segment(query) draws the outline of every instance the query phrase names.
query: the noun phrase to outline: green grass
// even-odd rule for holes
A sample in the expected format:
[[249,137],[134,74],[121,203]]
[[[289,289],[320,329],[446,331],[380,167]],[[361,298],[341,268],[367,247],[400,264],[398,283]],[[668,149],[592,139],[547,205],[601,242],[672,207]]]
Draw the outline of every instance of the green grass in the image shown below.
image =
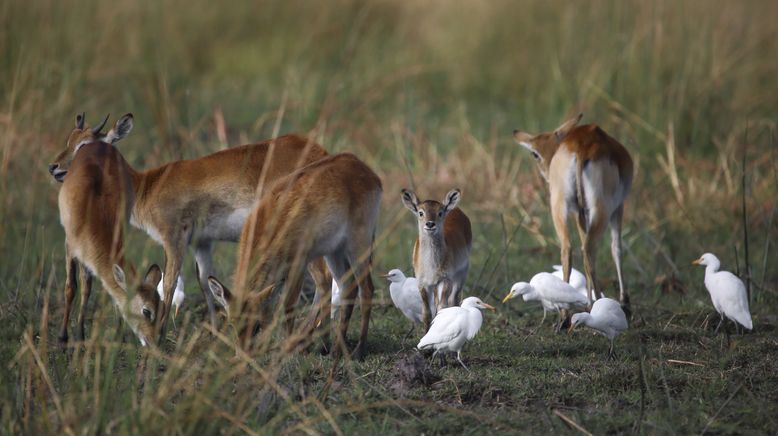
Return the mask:
[[[484,2],[339,1],[323,4],[300,1],[234,2],[228,5],[203,1],[71,2],[11,0],[0,5],[0,251],[0,427],[6,433],[162,433],[388,432],[397,433],[572,432],[558,412],[594,433],[775,433],[776,391],[777,227],[778,169],[775,124],[778,114],[775,2],[682,1]],[[618,360],[603,360],[608,341],[584,331],[553,336],[550,324],[530,336],[541,315],[536,307],[510,303],[487,315],[484,329],[463,351],[470,373],[450,361],[447,369],[431,368],[435,383],[402,386],[396,365],[409,354],[420,333],[402,343],[408,323],[391,307],[382,282],[370,330],[370,356],[363,362],[349,362],[330,377],[332,359],[312,353],[237,356],[228,335],[216,338],[202,328],[204,308],[190,259],[186,260],[187,321],[160,353],[139,349],[97,285],[89,310],[88,340],[63,353],[55,347],[64,279],[63,233],[57,212],[57,186],[45,167],[61,149],[75,114],[82,110],[92,122],[105,114],[135,113],[135,130],[118,147],[133,166],[145,168],[286,132],[306,132],[333,152],[353,151],[381,175],[385,191],[375,259],[377,273],[399,266],[408,273],[416,223],[400,205],[400,188],[414,186],[421,197],[441,197],[454,186],[463,189],[462,207],[472,219],[475,236],[467,292],[495,304],[514,283],[558,263],[559,253],[547,205],[547,189],[529,157],[511,140],[511,130],[547,131],[578,110],[623,142],[636,160],[636,175],[624,223],[625,275],[635,314],[630,330],[617,340]],[[713,310],[702,284],[703,271],[688,264],[706,250],[718,254],[725,268],[745,275],[741,176],[745,174],[753,334],[712,337]],[[140,268],[165,261],[161,248],[134,229],[128,233],[128,258]],[[615,296],[615,273],[605,238],[597,258],[607,294]],[[220,244],[215,267],[228,283],[234,267],[235,244]],[[681,287],[662,291],[673,278]]]

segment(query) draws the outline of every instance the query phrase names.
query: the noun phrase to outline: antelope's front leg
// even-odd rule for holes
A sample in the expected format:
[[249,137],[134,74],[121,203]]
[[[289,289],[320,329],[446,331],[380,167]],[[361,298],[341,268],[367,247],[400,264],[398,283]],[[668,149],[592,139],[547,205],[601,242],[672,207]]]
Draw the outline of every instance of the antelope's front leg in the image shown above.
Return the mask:
[[187,246],[189,231],[185,230],[176,237],[170,238],[163,244],[166,258],[163,285],[163,290],[164,300],[160,301],[161,308],[157,311],[162,315],[157,317],[157,327],[159,335],[158,340],[160,344],[165,335],[166,326],[166,322],[171,309],[173,296],[178,277],[180,273]]
[[64,291],[65,308],[59,336],[58,337],[60,344],[66,344],[68,340],[68,330],[69,319],[73,301],[75,297],[75,293],[77,289],[76,273],[78,269],[78,263],[75,258],[71,256],[70,251],[66,246],[66,277]]
[[[431,324],[431,311],[429,306],[427,297],[428,293],[426,288],[419,282],[419,292],[422,303],[422,320],[424,324],[426,333],[429,329]],[[434,302],[437,308],[439,303],[437,291],[434,294]]]

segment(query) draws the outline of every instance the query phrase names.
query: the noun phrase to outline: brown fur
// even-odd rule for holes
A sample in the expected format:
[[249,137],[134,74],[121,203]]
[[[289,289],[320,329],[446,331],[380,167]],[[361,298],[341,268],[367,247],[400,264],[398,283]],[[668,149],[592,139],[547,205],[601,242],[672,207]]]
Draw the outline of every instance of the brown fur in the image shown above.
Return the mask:
[[[583,246],[584,268],[591,299],[593,295],[599,295],[594,262],[597,243],[606,227],[610,225],[612,238],[612,254],[617,270],[622,304],[627,308],[630,300],[624,288],[621,267],[621,224],[623,213],[623,203],[630,191],[633,174],[633,162],[626,148],[596,125],[577,125],[581,115],[560,125],[556,131],[534,135],[514,130],[514,139],[533,153],[539,168],[550,186],[552,217],[561,245],[561,255],[565,281],[569,280],[572,256],[567,225],[568,215],[576,211],[578,216],[576,221]],[[564,190],[569,188],[570,170],[574,164],[574,196]],[[591,192],[586,190],[583,182],[587,174],[598,177],[586,179],[592,184]]]
[[[279,178],[304,165],[327,156],[327,152],[320,146],[299,135],[288,135],[258,143],[231,148],[198,159],[175,161],[147,171],[137,172],[122,159],[122,166],[128,175],[134,199],[131,210],[131,223],[143,229],[164,246],[166,259],[164,280],[165,302],[161,316],[157,317],[160,330],[164,329],[175,286],[190,239],[195,239],[195,256],[200,274],[200,284],[208,303],[211,322],[215,327],[215,311],[207,280],[211,274],[211,254],[213,241],[237,241],[244,221],[261,190]],[[70,135],[65,149],[48,168],[58,180],[65,179],[74,157],[78,155],[74,147],[87,136],[95,133],[77,127]],[[221,223],[242,209],[245,213],[230,220],[230,228],[211,229],[215,223]],[[128,113],[117,122],[116,130],[128,123],[131,129],[132,116]],[[100,138],[111,137],[113,131],[106,134],[96,134]]]
[[[300,283],[305,265],[317,258],[323,256],[343,292],[344,310],[341,314],[338,338],[342,347],[358,289],[361,297],[362,324],[359,343],[354,354],[361,358],[366,344],[372,297],[374,288],[371,277],[372,248],[382,190],[381,181],[371,169],[352,154],[346,153],[328,157],[307,166],[280,180],[262,197],[246,222],[240,240],[233,298],[237,300],[255,300],[258,292],[262,293],[260,307],[256,308],[257,303],[236,306],[255,310],[239,329],[243,344],[248,344],[255,320],[266,327],[275,308],[282,305],[286,311],[288,331],[293,330],[291,313],[299,295]],[[330,293],[326,292],[321,299],[323,308],[322,321],[329,318]],[[272,304],[265,300],[279,294],[283,296],[283,305]],[[279,282],[286,282],[281,293]],[[276,286],[271,295],[266,289]]]
[[[132,299],[127,295],[125,282],[116,280],[115,266],[124,267],[123,244],[124,226],[131,210],[133,194],[126,163],[116,148],[97,139],[82,146],[70,167],[69,175],[65,180],[59,194],[60,219],[66,234],[66,266],[65,311],[59,337],[61,342],[68,342],[67,328],[72,304],[75,294],[75,272],[80,261],[89,275],[96,274],[127,322],[140,338],[150,344],[155,338],[154,318],[157,313],[159,300],[156,289],[159,278],[156,274],[159,270],[155,265],[150,269],[146,279],[135,288],[135,294]],[[84,310],[91,286],[91,277],[88,283],[81,282],[84,289],[79,317],[80,337],[84,335]]]

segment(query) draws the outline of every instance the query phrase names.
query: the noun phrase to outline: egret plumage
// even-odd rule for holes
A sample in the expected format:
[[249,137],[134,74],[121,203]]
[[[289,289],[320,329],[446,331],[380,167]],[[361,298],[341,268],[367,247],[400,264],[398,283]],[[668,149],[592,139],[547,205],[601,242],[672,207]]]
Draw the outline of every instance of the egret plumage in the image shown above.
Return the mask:
[[705,253],[692,264],[706,266],[704,283],[710,294],[712,302],[716,310],[720,315],[720,322],[715,330],[717,334],[725,316],[737,324],[741,325],[751,331],[753,327],[745,285],[740,278],[728,271],[720,271],[720,261],[716,256],[710,253]]
[[609,298],[600,298],[594,302],[590,313],[583,312],[574,314],[571,319],[571,325],[567,333],[572,333],[576,326],[580,325],[584,325],[607,337],[610,340],[609,357],[613,357],[613,349],[615,337],[628,328],[626,316],[619,302]]
[[[422,314],[423,312],[418,283],[417,279],[413,277],[406,277],[402,271],[398,269],[392,269],[383,277],[390,281],[389,291],[392,302],[403,314],[407,318],[415,324],[421,324],[423,321]],[[436,315],[436,307],[433,293],[427,292],[427,303],[433,317]]]
[[[182,305],[185,297],[184,290],[184,284],[183,280],[182,275],[179,274],[176,284],[174,292],[172,301],[172,305],[174,309],[173,316],[173,322],[175,328],[175,320]],[[161,300],[164,300],[164,291],[163,287],[164,279],[164,273],[162,273],[162,277],[157,287],[157,292]]]
[[[580,293],[588,299],[588,293],[586,283],[586,278],[584,274],[575,268],[571,267],[569,282],[568,283]],[[554,271],[551,273],[555,276],[563,280],[563,276],[562,265],[553,265]],[[604,298],[606,297],[604,293],[600,292],[599,298]],[[594,296],[595,300],[597,297],[595,294]]]
[[[553,311],[560,312],[560,315],[562,310],[570,310],[574,308],[582,308],[588,306],[588,298],[580,293],[568,283],[551,273],[541,272],[532,277],[529,283],[525,282],[518,282],[513,285],[510,292],[502,299],[503,303],[515,297],[522,296],[524,301],[540,301],[543,308],[543,317],[539,326],[544,322],[548,311]],[[560,316],[560,320],[555,329],[558,331],[563,320]]]
[[473,339],[481,327],[483,320],[481,309],[495,310],[495,308],[476,297],[468,297],[463,300],[460,306],[448,307],[439,311],[433,320],[429,330],[417,345],[418,350],[434,349],[433,359],[438,352],[456,352],[458,361],[464,368],[469,370],[461,359],[461,350],[466,342]]

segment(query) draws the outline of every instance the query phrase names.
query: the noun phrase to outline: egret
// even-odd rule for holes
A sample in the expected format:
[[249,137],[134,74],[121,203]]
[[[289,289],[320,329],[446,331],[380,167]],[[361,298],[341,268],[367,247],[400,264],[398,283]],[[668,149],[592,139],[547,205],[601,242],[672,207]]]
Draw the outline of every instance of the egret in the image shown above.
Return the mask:
[[430,329],[417,345],[418,350],[434,349],[433,359],[438,352],[456,352],[458,361],[465,369],[470,371],[461,359],[461,351],[465,343],[474,338],[482,325],[483,319],[480,309],[487,309],[495,312],[495,308],[476,297],[468,297],[463,300],[460,306],[449,307],[440,310],[432,321]]
[[[414,324],[411,329],[405,336],[406,339],[412,332],[415,325],[423,323],[423,311],[417,278],[411,277],[406,277],[402,271],[398,269],[391,269],[384,277],[390,281],[389,291],[393,303],[403,314],[407,318]],[[434,300],[434,294],[431,292],[427,292],[427,303],[433,318],[436,314],[437,310]]]
[[578,307],[586,307],[588,304],[588,298],[580,293],[569,284],[555,275],[545,272],[541,272],[532,277],[529,283],[525,282],[518,282],[513,285],[510,292],[502,299],[503,303],[518,296],[522,296],[524,301],[540,301],[544,311],[542,320],[538,327],[543,323],[546,317],[547,311],[553,311],[560,312],[560,320],[554,331],[558,331],[563,320],[561,313],[562,310],[569,310]]
[[577,325],[582,324],[607,337],[610,341],[610,346],[608,354],[609,358],[614,358],[613,350],[615,337],[628,328],[626,316],[618,301],[608,298],[600,298],[594,302],[590,313],[583,312],[574,314],[571,319],[571,325],[568,331],[570,335]]
[[728,271],[719,271],[720,261],[716,256],[710,253],[706,253],[691,263],[706,266],[704,282],[716,310],[720,315],[720,321],[715,331],[717,334],[725,316],[737,324],[741,325],[751,331],[753,327],[745,285],[740,278]]
[[[180,307],[182,306],[185,295],[184,292],[184,284],[183,280],[182,275],[179,274],[177,282],[175,288],[172,301],[172,305],[174,309],[173,316],[173,323],[175,329],[175,320],[178,314]],[[164,301],[164,291],[163,287],[164,279],[164,273],[162,273],[162,277],[157,287],[157,292],[160,298],[160,299]]]
[[[569,282],[568,283],[580,293],[588,299],[588,293],[586,283],[586,279],[584,274],[575,268],[571,267]],[[563,273],[561,265],[553,265],[554,270],[552,274],[557,277],[564,280]],[[606,297],[604,293],[600,291],[600,298],[604,298]],[[595,294],[594,296],[595,300],[597,297]]]

